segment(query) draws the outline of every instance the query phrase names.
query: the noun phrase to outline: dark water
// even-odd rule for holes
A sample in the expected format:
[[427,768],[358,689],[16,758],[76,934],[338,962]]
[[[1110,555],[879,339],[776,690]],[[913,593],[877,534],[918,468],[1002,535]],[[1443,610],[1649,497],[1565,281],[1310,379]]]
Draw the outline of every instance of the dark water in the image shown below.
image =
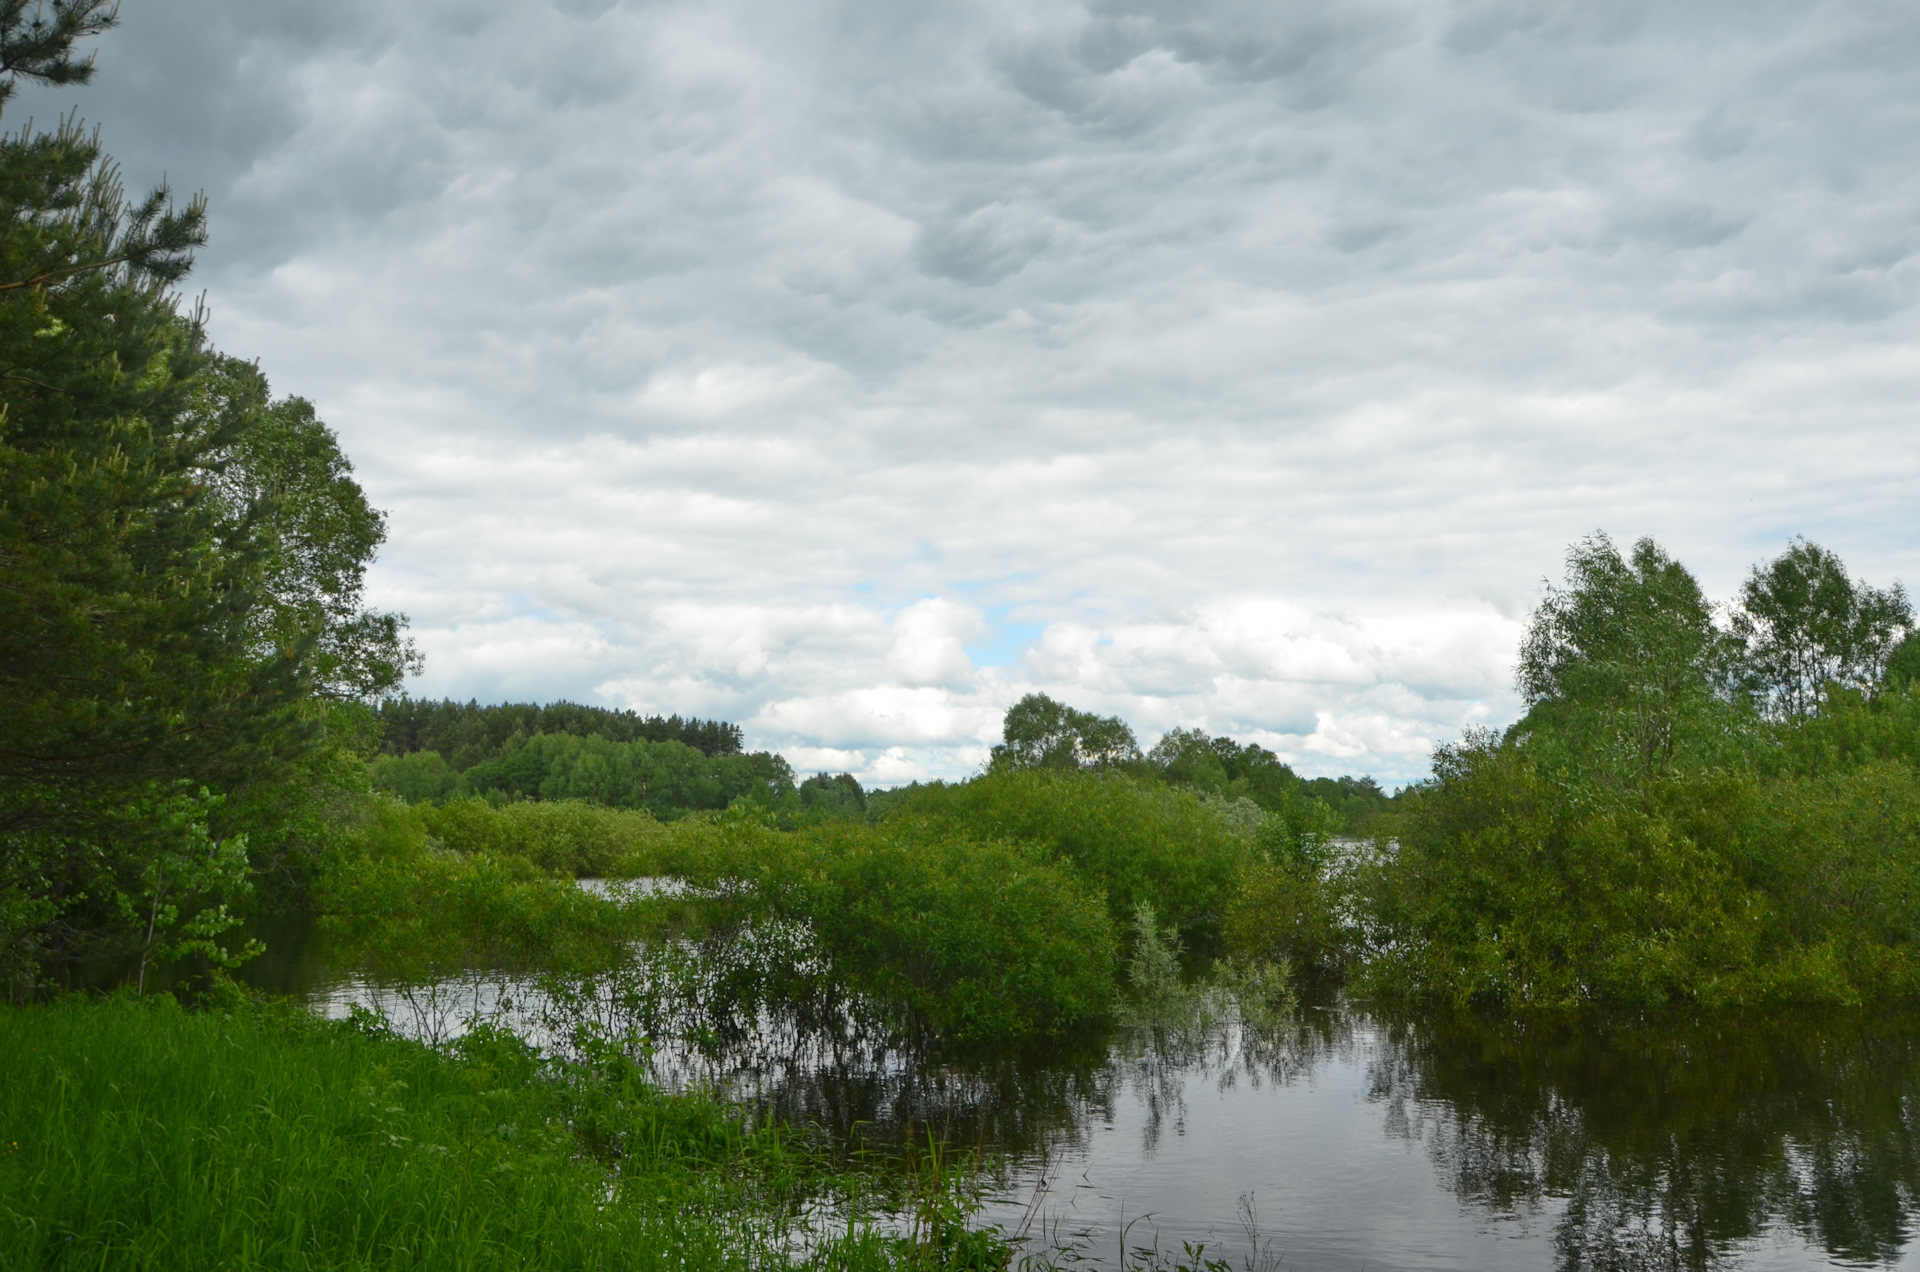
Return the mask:
[[[998,1166],[985,1216],[1042,1248],[1081,1254],[1095,1267],[1144,1262],[1143,1246],[1172,1257],[1189,1241],[1239,1266],[1303,1269],[1627,1269],[1920,1267],[1920,1018],[1852,1015],[1523,1022],[1391,1013],[1339,1001],[1306,1008],[1281,1021],[1243,1021],[1231,1004],[1209,1002],[1036,1054],[936,1058],[855,1029],[823,1034],[764,1017],[754,1029],[661,1052],[661,1064],[713,1081],[845,1140],[889,1143],[934,1131]],[[251,978],[335,1012],[351,1000],[383,1004],[402,1025],[423,1000],[445,1017],[492,1013],[535,1030],[537,987],[479,975],[406,1000],[329,972],[324,949],[299,928],[280,931]]]

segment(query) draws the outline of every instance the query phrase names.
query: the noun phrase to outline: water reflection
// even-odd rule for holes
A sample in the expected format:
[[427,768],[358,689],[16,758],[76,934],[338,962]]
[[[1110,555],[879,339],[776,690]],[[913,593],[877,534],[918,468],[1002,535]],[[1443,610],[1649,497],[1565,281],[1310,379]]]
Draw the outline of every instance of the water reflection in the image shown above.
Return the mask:
[[1920,1021],[1909,1017],[1811,1016],[1717,1021],[1514,1021],[1385,1013],[1329,1002],[1274,1018],[1217,993],[1191,993],[1170,1008],[1034,1051],[952,1054],[917,1045],[831,982],[801,929],[768,928],[716,943],[651,946],[615,974],[563,983],[476,973],[428,986],[372,985],[327,968],[324,944],[305,930],[279,933],[253,976],[337,1014],[360,1002],[424,1037],[448,1036],[478,1014],[559,1046],[584,1023],[611,1037],[646,1034],[649,1061],[664,1082],[716,1084],[847,1147],[898,1145],[931,1129],[997,1166],[1000,1188],[987,1217],[1108,1267],[1120,1264],[1122,1244],[1202,1242],[1237,1266],[1264,1249],[1290,1268],[1673,1269],[1909,1264],[1920,1181],[1915,1121],[1920,1085]]
[[1386,1109],[1388,1133],[1424,1140],[1445,1184],[1463,1199],[1496,1212],[1541,1211],[1550,1199],[1560,1199],[1553,1243],[1561,1268],[1707,1268],[1748,1259],[1761,1239],[1787,1232],[1838,1260],[1865,1266],[1892,1264],[1910,1242],[1920,1168],[1915,1136],[1915,1096],[1920,1093],[1920,1033],[1913,1018],[1793,1017],[1714,1022],[1502,1022],[1473,1019],[1393,1021],[1385,1030],[1390,1043],[1370,1065],[1373,1097]]

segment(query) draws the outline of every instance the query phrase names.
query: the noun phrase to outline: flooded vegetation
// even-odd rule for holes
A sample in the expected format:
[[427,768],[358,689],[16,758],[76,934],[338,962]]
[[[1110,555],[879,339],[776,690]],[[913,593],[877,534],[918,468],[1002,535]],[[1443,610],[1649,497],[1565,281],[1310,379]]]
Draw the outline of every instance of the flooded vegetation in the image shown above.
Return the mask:
[[300,964],[251,972],[334,1016],[377,1010],[399,1031],[448,1042],[478,1024],[507,1028],[564,1053],[584,1025],[590,1037],[646,1039],[635,1052],[658,1090],[717,1090],[781,1124],[804,1129],[839,1159],[905,1162],[929,1136],[968,1174],[958,1202],[970,1227],[1000,1234],[1012,1259],[1031,1265],[1175,1266],[1199,1249],[1235,1268],[1709,1268],[1903,1265],[1920,1225],[1920,1017],[1898,1012],[1758,1013],[1738,1018],[1671,1014],[1528,1018],[1367,1006],[1336,996],[1302,1003],[1245,998],[1201,970],[1169,986],[1150,980],[1152,958],[1133,962],[1125,1006],[1101,1026],[1037,1045],[953,1050],[907,1037],[853,995],[812,1002],[754,991],[807,959],[805,934],[772,932],[690,947],[649,947],[617,975],[571,980],[479,972],[430,986],[374,985],[329,962],[323,940]]

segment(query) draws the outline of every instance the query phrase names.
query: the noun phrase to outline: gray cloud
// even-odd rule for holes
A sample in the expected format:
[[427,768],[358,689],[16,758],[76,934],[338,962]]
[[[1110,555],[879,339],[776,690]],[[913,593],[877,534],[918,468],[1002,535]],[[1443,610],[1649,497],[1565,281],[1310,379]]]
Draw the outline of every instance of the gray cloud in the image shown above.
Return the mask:
[[416,620],[433,693],[575,697],[741,718],[755,742],[882,781],[961,771],[983,758],[1007,702],[1035,687],[1157,730],[1197,724],[1269,743],[1307,770],[1418,776],[1431,746],[1472,722],[1511,719],[1511,654],[1529,604],[1570,540],[1595,528],[1660,537],[1724,596],[1750,564],[1804,531],[1878,580],[1915,573],[1916,250],[1920,250],[1920,15],[1878,4],[1162,4],[1131,0],[950,6],[619,3],[373,5],[130,0],[88,90],[29,93],[12,118],[82,107],[139,186],[166,174],[212,198],[216,239],[200,266],[219,341],[321,406],[393,521],[376,588]]

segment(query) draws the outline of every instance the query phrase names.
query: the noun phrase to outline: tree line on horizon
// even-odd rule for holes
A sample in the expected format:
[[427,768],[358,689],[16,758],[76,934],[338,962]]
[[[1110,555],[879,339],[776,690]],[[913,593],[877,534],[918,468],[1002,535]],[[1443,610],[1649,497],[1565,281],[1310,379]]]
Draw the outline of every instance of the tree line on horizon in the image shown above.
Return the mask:
[[[820,773],[798,780],[785,759],[771,752],[744,752],[740,725],[716,720],[653,715],[568,703],[487,705],[397,697],[378,703],[373,710],[381,728],[379,751],[370,762],[375,786],[414,803],[473,796],[492,800],[579,799],[618,808],[642,808],[663,819],[726,807],[737,798],[808,817],[864,818],[897,803],[922,784],[868,790],[851,773]],[[1336,834],[1361,835],[1394,803],[1371,776],[1303,779],[1269,749],[1192,729],[1171,731],[1144,752],[1126,722],[1078,710],[1038,692],[1025,696],[1005,713],[1003,742],[993,749],[990,769],[1041,768],[1123,772],[1231,800],[1243,798],[1265,811],[1291,810],[1303,800],[1316,802],[1316,817]]]

